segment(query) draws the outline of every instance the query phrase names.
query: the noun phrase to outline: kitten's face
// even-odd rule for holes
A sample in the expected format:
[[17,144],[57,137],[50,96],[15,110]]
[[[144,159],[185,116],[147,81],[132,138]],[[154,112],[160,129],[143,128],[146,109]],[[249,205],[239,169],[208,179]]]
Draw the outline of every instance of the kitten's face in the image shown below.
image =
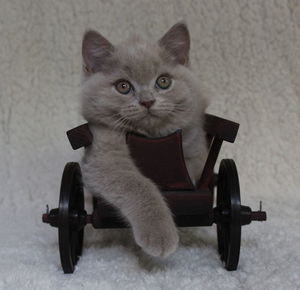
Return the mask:
[[131,39],[117,46],[113,46],[100,35],[94,32],[87,32],[83,44],[83,53],[86,75],[83,85],[83,115],[89,122],[98,123],[104,123],[116,130],[133,130],[152,135],[157,135],[169,133],[178,128],[182,128],[185,124],[191,120],[195,106],[195,100],[197,92],[195,79],[187,66],[188,61],[189,41],[188,32],[184,24],[176,24],[158,43],[149,43],[137,38]]

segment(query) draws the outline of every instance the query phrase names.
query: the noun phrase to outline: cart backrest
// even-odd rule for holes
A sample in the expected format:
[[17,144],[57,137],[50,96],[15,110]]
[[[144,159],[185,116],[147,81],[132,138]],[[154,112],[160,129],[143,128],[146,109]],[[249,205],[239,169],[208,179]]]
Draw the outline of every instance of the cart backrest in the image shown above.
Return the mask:
[[[232,121],[221,118],[210,114],[205,114],[205,130],[207,134],[209,145],[209,151],[207,159],[201,176],[199,181],[197,185],[198,188],[208,188],[212,179],[213,174],[213,170],[221,148],[222,142],[225,141],[233,143],[235,140],[239,128],[239,124]],[[82,147],[87,147],[92,143],[93,139],[92,133],[90,132],[88,123],[86,123],[68,131],[67,130],[67,135],[73,149],[75,150]]]

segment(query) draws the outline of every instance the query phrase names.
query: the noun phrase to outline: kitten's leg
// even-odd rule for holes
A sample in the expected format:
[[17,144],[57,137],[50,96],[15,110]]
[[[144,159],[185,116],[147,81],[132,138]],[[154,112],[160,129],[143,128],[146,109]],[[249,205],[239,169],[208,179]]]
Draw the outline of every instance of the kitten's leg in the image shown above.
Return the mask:
[[[108,158],[101,158],[96,153],[91,156],[86,156],[82,163],[83,169],[83,177],[85,185],[95,195],[100,193],[106,200],[118,208],[131,224],[136,242],[142,247],[144,251],[151,255],[165,257],[169,255],[175,251],[178,245],[178,234],[170,210],[163,199],[161,194],[154,183],[140,173],[129,158],[124,160],[119,155],[117,160],[112,155]],[[122,159],[122,169],[120,169],[120,159]]]

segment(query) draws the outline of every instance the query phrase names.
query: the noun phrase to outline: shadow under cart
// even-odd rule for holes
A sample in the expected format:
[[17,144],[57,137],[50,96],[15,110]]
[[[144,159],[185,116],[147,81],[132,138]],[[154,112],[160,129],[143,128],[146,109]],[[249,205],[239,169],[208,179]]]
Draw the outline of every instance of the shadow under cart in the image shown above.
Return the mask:
[[[206,114],[205,130],[207,134],[207,141],[209,148],[208,156],[198,184],[194,186],[188,173],[183,154],[181,129],[170,135],[158,138],[149,138],[129,131],[126,136],[126,141],[132,156],[137,166],[141,169],[142,173],[156,183],[173,214],[174,220],[178,227],[187,227],[210,226],[215,222],[217,229],[218,251],[226,269],[232,271],[237,269],[239,258],[241,239],[241,227],[255,221],[266,221],[266,212],[261,210],[261,203],[259,211],[252,211],[250,207],[241,205],[240,190],[237,168],[233,159],[222,159],[218,173],[214,173],[214,169],[223,141],[234,143],[239,128],[239,124],[210,114]],[[58,208],[49,210],[47,205],[47,212],[42,215],[43,222],[58,228],[58,240],[61,263],[64,273],[73,273],[77,262],[82,254],[84,231],[85,224],[91,224],[95,229],[108,228],[120,228],[129,227],[119,217],[119,211],[101,198],[93,199],[93,212],[88,215],[84,208],[84,190],[81,171],[79,164],[75,162],[68,162],[65,167],[62,178]],[[73,149],[89,146],[94,140],[87,123],[66,132]],[[214,187],[216,187],[216,205],[214,208]]]

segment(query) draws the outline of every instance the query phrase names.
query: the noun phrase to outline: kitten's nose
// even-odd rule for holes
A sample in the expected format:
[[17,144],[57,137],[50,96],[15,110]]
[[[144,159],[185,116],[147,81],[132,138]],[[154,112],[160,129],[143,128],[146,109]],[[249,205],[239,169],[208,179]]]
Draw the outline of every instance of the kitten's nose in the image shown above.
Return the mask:
[[140,101],[140,104],[148,109],[154,104],[155,100],[150,100],[152,101]]

